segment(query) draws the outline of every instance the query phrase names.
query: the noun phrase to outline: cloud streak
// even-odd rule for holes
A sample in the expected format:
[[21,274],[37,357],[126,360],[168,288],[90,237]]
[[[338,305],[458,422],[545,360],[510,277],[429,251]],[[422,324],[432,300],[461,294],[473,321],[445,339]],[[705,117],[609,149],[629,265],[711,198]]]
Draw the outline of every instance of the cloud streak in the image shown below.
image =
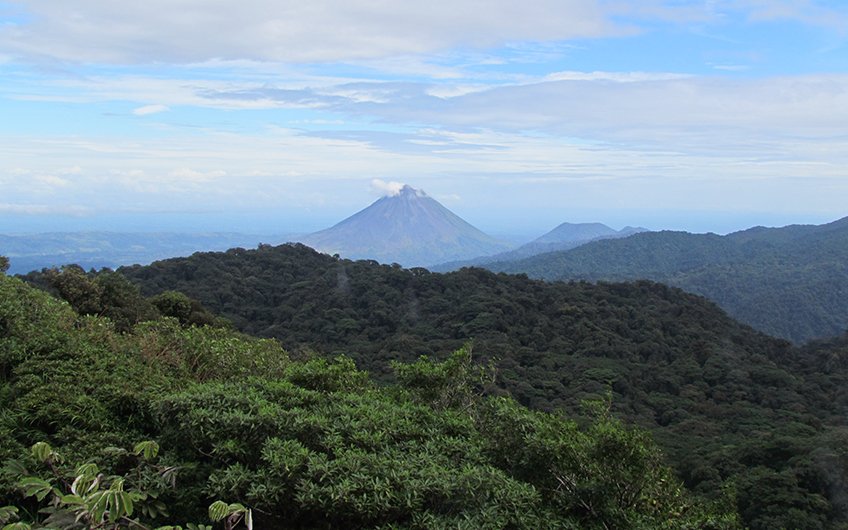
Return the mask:
[[170,110],[168,106],[159,104],[153,104],[140,107],[133,110],[133,114],[137,116],[144,116],[166,112]]

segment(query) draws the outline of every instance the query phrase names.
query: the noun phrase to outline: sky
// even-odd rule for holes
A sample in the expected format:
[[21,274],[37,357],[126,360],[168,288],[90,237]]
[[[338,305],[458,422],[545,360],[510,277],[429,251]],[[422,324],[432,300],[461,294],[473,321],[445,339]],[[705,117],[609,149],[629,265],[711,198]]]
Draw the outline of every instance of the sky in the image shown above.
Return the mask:
[[723,233],[751,226],[827,222],[848,215],[848,3],[841,0],[430,0],[424,3],[401,0],[147,0],[138,3],[97,0],[0,0],[0,233],[84,230],[141,231],[230,231],[268,234],[306,232],[324,228],[369,205],[396,182],[422,189],[468,221],[493,234],[539,235],[564,221]]

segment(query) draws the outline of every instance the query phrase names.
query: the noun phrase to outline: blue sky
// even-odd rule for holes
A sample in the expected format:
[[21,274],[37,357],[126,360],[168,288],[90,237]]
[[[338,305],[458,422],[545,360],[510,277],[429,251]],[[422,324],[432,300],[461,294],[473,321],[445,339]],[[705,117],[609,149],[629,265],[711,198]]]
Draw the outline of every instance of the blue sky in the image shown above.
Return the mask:
[[825,222],[848,214],[848,2],[795,0],[620,1],[608,0],[295,1],[148,0],[138,5],[98,0],[0,1],[0,233],[70,230],[220,230],[265,233],[303,232],[323,228],[379,198],[387,182],[403,182],[422,189],[471,222],[492,233],[537,235],[564,221],[723,232],[755,225]]

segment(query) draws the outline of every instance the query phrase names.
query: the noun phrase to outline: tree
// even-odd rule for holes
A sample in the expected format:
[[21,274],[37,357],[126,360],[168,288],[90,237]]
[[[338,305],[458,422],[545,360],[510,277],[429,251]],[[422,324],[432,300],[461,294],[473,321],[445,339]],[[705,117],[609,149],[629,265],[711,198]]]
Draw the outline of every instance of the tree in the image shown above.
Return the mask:
[[44,275],[49,285],[80,314],[87,315],[100,315],[103,309],[102,300],[103,290],[79,265],[67,265],[60,268],[44,269]]
[[225,327],[229,324],[224,319],[217,317],[205,309],[198,301],[193,299],[178,291],[167,291],[151,298],[150,301],[156,309],[160,312],[162,316],[177,318],[182,326],[201,326],[205,325]]
[[9,258],[5,256],[0,256],[0,273],[5,274],[7,270],[8,270],[10,265]]

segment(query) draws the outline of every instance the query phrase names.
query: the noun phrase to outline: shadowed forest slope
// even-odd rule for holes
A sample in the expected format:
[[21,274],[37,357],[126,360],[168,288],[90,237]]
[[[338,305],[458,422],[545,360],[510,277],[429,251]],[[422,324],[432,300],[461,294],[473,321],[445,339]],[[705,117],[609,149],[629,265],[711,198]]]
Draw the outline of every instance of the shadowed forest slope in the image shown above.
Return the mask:
[[547,253],[520,260],[484,264],[486,268],[498,272],[525,273],[534,278],[557,280],[615,281],[648,279],[680,287],[713,300],[735,318],[771,335],[801,343],[816,338],[838,336],[848,329],[848,217],[825,225],[799,225],[780,228],[754,228],[724,236],[678,232],[640,233],[624,239],[596,241],[569,251]]

